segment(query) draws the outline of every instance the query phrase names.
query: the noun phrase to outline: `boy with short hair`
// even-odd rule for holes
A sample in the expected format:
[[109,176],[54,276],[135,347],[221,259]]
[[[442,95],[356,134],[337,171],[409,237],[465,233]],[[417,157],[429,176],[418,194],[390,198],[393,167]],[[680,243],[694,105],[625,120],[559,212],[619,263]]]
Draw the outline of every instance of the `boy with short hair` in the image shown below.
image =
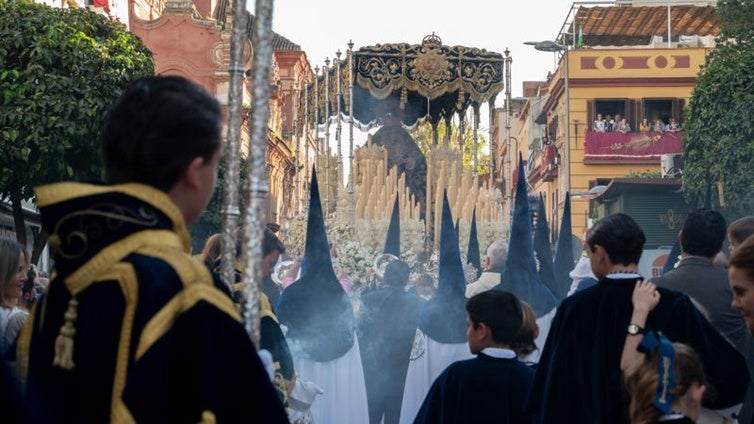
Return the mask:
[[512,293],[493,290],[477,294],[467,301],[467,338],[470,351],[478,356],[471,359],[455,362],[446,368],[433,384],[423,403],[414,423],[492,422],[499,423],[525,423],[531,420],[522,410],[533,379],[534,371],[518,360],[516,354],[511,348],[522,326],[523,318],[521,303]]
[[[193,83],[179,76],[152,76],[133,81],[111,107],[99,140],[108,184],[58,183],[35,189],[43,226],[55,254],[55,275],[19,339],[19,356],[27,401],[34,406],[40,422],[171,422],[241,422],[288,423],[287,416],[230,298],[215,287],[212,274],[201,261],[190,256],[190,239],[186,227],[197,220],[214,190],[220,154],[222,113],[215,97]],[[245,390],[237,390],[241,381]]]

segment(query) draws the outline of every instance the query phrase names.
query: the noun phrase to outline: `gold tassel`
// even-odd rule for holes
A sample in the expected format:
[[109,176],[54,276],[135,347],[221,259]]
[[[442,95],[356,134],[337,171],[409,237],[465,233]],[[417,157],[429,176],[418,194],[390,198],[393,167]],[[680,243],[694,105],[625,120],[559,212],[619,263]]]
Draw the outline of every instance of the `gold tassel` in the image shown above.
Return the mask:
[[68,308],[64,315],[64,323],[55,341],[55,354],[52,365],[60,367],[66,370],[70,370],[74,368],[73,356],[74,340],[73,338],[76,332],[74,325],[77,315],[77,308],[78,302],[73,296],[68,303]]

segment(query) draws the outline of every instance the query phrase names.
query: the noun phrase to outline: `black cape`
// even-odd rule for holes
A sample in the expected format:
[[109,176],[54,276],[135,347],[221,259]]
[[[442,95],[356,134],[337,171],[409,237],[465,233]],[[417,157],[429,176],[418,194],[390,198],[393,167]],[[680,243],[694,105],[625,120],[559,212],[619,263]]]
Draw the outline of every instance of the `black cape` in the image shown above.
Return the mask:
[[[266,350],[271,354],[275,371],[274,384],[285,407],[288,408],[288,398],[295,382],[295,373],[293,359],[288,345],[277,318],[272,308],[271,301],[263,290],[259,294],[260,334],[260,349]],[[244,288],[243,273],[237,266],[234,274],[235,282],[232,286],[233,292],[228,290],[228,285],[224,284],[219,275],[220,268],[219,263],[212,275],[215,277],[215,286],[233,299],[240,311],[243,303],[243,292]]]
[[[628,396],[623,386],[620,368],[620,359],[632,310],[631,296],[637,279],[603,279],[596,285],[576,293],[563,301],[555,316],[539,362],[527,409],[537,415],[541,423],[628,423]],[[646,330],[662,331],[671,341],[688,344],[697,352],[704,365],[708,383],[715,393],[714,398],[705,399],[704,406],[711,409],[724,409],[741,403],[749,380],[745,359],[711,325],[697,310],[686,295],[676,291],[659,288],[661,301],[648,316]]]
[[532,422],[524,411],[524,403],[533,379],[534,371],[515,358],[509,359],[495,358],[481,353],[475,358],[455,362],[446,368],[435,381],[429,391],[415,419],[414,424],[472,423],[521,424]]
[[263,277],[261,287],[261,291],[266,295],[269,300],[271,307],[277,304],[280,296],[280,289],[278,285],[273,281],[270,275]]
[[284,405],[287,405],[287,400],[295,382],[295,375],[293,359],[286,340],[278,321],[271,308],[269,301],[264,293],[260,293],[260,348],[267,350],[271,354],[275,368],[275,386],[278,390]]
[[[287,417],[280,401],[230,299],[214,287],[211,274],[203,263],[189,255],[190,241],[180,213],[165,193],[143,185],[96,186],[76,183],[62,183],[36,189],[43,225],[56,249],[54,277],[27,324],[19,342],[19,360],[26,383],[26,397],[45,423],[133,421],[142,423],[195,422],[214,419],[218,422],[248,422],[250,410],[260,422],[287,423]],[[77,302],[71,358],[75,366],[69,369],[53,365],[56,343],[74,296]]]
[[412,346],[424,300],[415,294],[405,292],[402,288],[388,287],[362,295],[357,325],[357,331],[364,373],[371,423],[379,423],[384,414],[385,424],[398,423],[399,419],[404,387]]

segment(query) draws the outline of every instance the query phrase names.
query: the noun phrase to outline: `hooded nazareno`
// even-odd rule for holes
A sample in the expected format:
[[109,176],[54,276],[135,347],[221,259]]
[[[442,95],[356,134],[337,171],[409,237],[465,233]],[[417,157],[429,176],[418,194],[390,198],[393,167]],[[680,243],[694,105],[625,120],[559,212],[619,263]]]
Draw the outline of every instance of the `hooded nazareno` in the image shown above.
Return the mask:
[[532,308],[538,318],[548,313],[556,306],[557,302],[553,294],[540,280],[536,268],[532,238],[530,211],[523,160],[519,158],[518,174],[514,210],[510,235],[509,248],[509,253],[500,283],[492,289],[511,292],[519,299],[528,303]]
[[352,303],[340,284],[334,272],[332,263],[318,187],[316,171],[313,171],[312,176],[305,251],[299,278],[282,292],[276,310],[280,323],[288,327],[287,337],[293,356],[303,357],[318,362],[329,362],[344,355],[353,347],[355,326]]
[[428,302],[422,312],[419,322],[419,329],[430,338],[440,343],[449,344],[465,343],[466,339],[466,317],[465,278],[462,266],[457,233],[454,228],[447,193],[444,192],[441,225],[441,233],[438,288],[434,295]]

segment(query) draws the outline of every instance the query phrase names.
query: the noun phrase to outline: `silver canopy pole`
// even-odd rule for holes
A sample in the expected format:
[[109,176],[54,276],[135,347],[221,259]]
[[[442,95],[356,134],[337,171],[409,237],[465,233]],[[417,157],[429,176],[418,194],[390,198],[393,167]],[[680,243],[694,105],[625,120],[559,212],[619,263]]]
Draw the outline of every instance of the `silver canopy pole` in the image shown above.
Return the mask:
[[235,251],[238,221],[240,213],[239,200],[239,149],[243,112],[242,107],[245,71],[244,66],[244,51],[247,44],[247,16],[245,0],[234,0],[232,6],[233,19],[232,24],[229,74],[230,78],[228,96],[229,114],[227,138],[223,155],[226,168],[224,173],[223,202],[221,213],[223,219],[222,234],[222,248],[221,271],[222,279],[226,284],[231,285],[235,282],[235,271],[234,266],[236,262]]
[[337,168],[337,178],[334,186],[338,188],[338,193],[341,186],[343,176],[342,145],[341,139],[342,135],[341,108],[341,104],[343,99],[343,95],[341,87],[341,67],[342,63],[340,59],[341,51],[337,49],[336,54],[336,58],[334,62],[336,69],[336,81],[337,85],[336,92],[336,115],[337,119],[336,124],[336,133],[337,151],[338,155],[336,164]]
[[308,208],[307,203],[304,197],[308,190],[309,182],[309,175],[310,169],[309,158],[310,154],[309,149],[309,135],[310,131],[309,112],[309,85],[308,78],[306,78],[304,84],[304,123],[303,132],[304,154],[304,167],[302,187],[300,194],[300,204],[304,213]]
[[300,145],[301,143],[301,138],[299,130],[300,123],[299,119],[299,109],[301,93],[299,81],[295,80],[293,84],[294,93],[292,97],[293,124],[292,139],[295,143],[294,156],[294,189],[293,196],[294,213],[297,214],[300,210],[300,203],[299,203],[301,187],[301,174],[300,170],[302,166]]
[[324,75],[325,93],[325,144],[324,148],[325,158],[325,177],[324,214],[326,219],[329,214],[330,198],[329,196],[330,192],[330,116],[330,77],[329,79],[330,61],[327,57],[323,69]]
[[355,192],[354,187],[356,183],[356,176],[354,170],[354,125],[353,102],[353,80],[354,76],[353,61],[353,49],[354,43],[349,39],[347,56],[349,73],[348,72],[349,106],[348,105],[349,116],[349,187],[348,191],[350,208],[349,213],[350,221],[352,230],[356,228],[355,211]]
[[254,53],[253,58],[253,109],[251,121],[250,159],[248,185],[249,203],[246,210],[244,239],[245,245],[245,270],[243,279],[245,294],[244,320],[246,328],[256,345],[259,346],[260,333],[259,298],[259,284],[262,279],[261,273],[263,232],[266,220],[265,202],[269,191],[266,158],[269,113],[270,77],[272,57],[272,22],[273,0],[256,0],[256,23],[253,36]]

